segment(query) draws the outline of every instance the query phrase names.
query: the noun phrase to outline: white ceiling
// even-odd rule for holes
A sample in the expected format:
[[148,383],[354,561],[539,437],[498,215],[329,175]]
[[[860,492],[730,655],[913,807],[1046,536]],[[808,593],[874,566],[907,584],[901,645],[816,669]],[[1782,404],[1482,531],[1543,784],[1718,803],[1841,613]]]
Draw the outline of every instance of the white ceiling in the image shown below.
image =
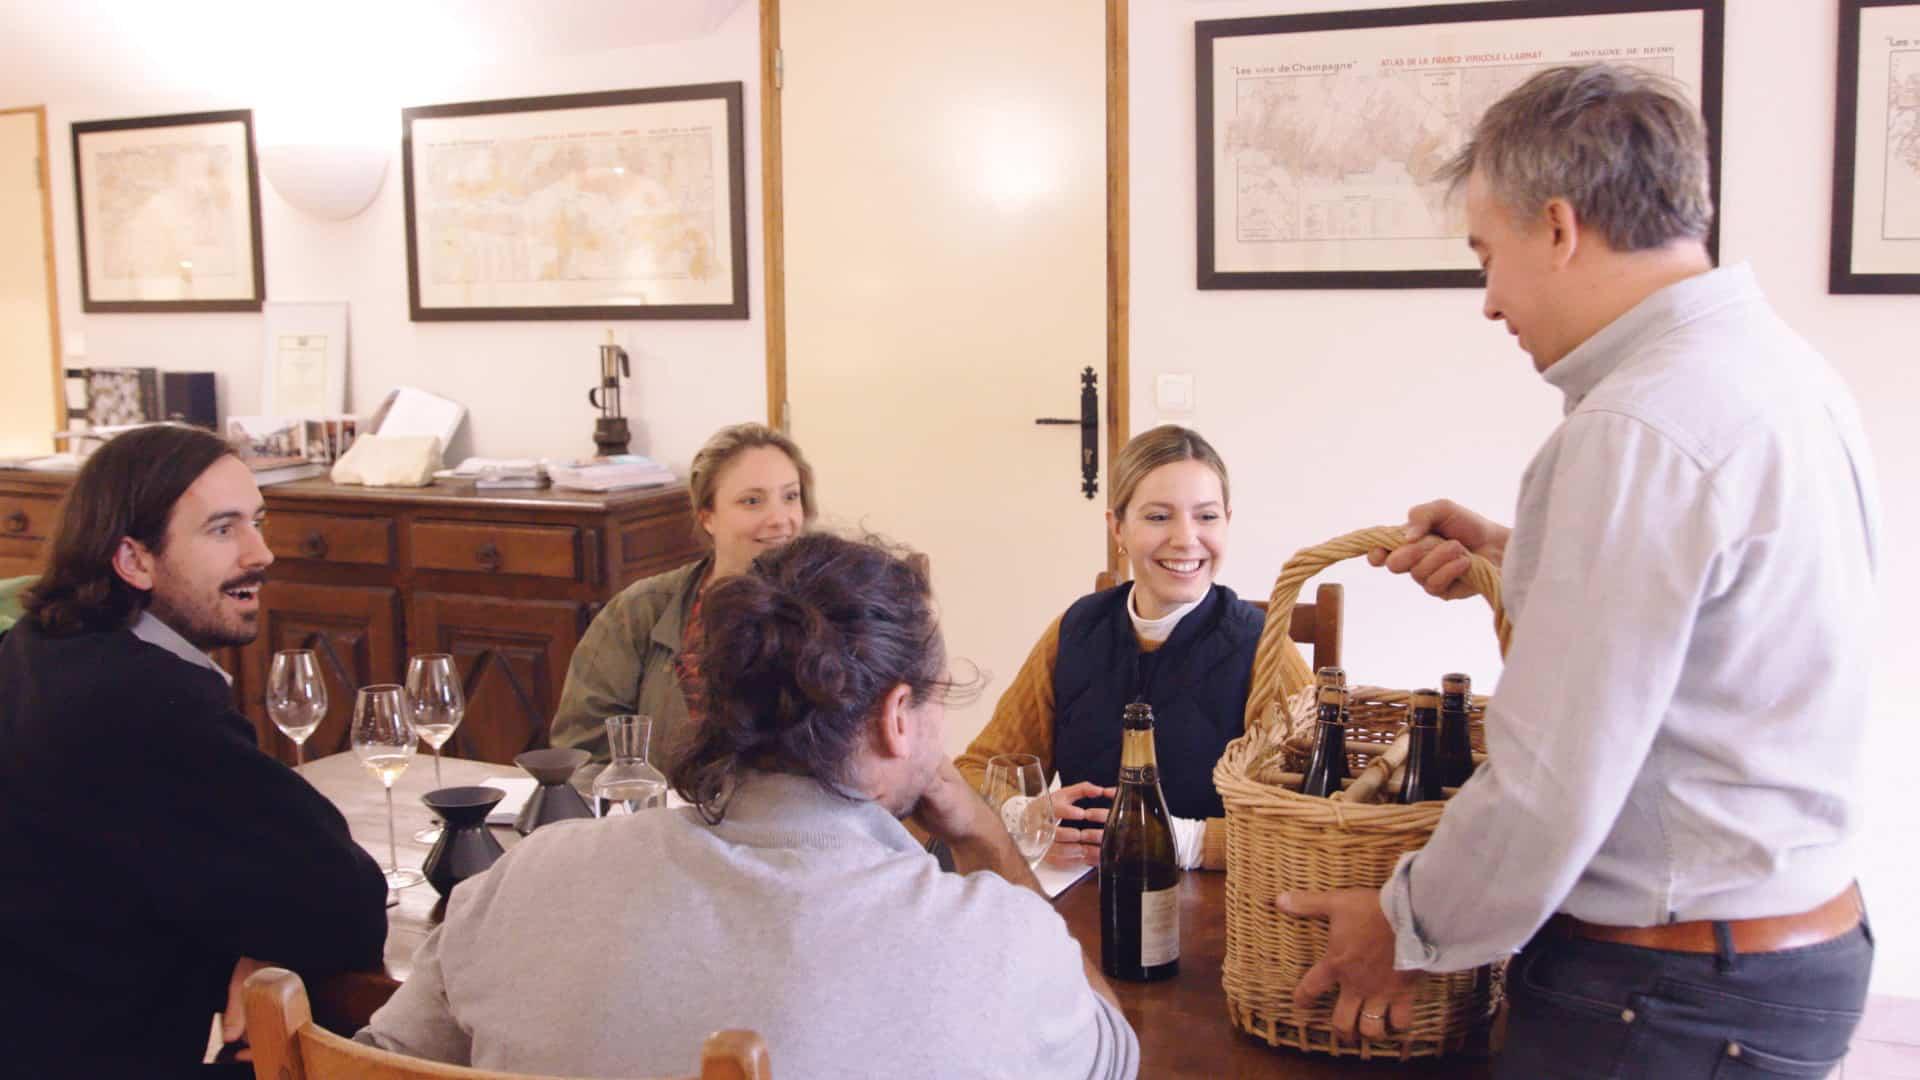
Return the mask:
[[0,106],[125,99],[129,90],[150,94],[169,109],[194,96],[217,95],[206,107],[229,107],[235,86],[294,83],[350,91],[356,83],[377,79],[399,93],[416,80],[496,63],[673,42],[709,35],[743,0],[334,0],[326,4],[252,0],[0,0]]

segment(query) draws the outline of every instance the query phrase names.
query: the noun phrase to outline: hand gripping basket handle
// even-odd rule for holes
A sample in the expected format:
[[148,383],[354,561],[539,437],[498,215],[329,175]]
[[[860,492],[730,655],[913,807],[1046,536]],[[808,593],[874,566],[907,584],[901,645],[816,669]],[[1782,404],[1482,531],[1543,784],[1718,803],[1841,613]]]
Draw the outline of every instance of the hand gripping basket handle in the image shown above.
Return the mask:
[[[1247,702],[1246,726],[1252,730],[1271,701],[1286,699],[1315,680],[1299,650],[1291,647],[1288,630],[1299,593],[1306,581],[1336,562],[1364,556],[1374,548],[1394,549],[1404,542],[1404,532],[1401,526],[1379,526],[1361,529],[1296,552],[1285,564],[1273,588],[1262,634],[1257,647],[1253,675]],[[1470,553],[1471,564],[1464,578],[1471,588],[1486,598],[1494,614],[1496,630],[1502,654],[1507,653],[1512,629],[1501,601],[1499,569],[1483,557]]]

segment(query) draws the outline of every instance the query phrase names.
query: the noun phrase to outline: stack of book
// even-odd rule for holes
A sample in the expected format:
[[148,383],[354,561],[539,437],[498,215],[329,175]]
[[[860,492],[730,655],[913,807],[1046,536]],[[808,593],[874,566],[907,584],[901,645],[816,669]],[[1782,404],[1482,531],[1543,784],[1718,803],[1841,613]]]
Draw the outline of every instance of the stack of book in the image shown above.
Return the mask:
[[667,485],[675,481],[675,475],[663,465],[648,458],[636,455],[615,455],[563,462],[547,461],[546,466],[556,488],[594,492],[602,492]]
[[434,474],[439,478],[472,481],[477,491],[502,490],[537,489],[547,486],[548,479],[546,467],[541,462],[530,459],[499,459],[470,457],[454,469]]

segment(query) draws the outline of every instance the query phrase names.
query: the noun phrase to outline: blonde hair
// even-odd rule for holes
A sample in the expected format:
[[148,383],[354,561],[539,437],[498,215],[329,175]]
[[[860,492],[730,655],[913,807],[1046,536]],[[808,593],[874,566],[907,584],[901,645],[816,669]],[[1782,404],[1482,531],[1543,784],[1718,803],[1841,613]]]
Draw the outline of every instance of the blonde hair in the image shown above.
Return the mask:
[[722,428],[709,438],[692,460],[688,480],[689,497],[695,517],[695,531],[701,540],[709,539],[699,526],[698,515],[714,508],[718,478],[732,461],[747,450],[762,447],[772,447],[781,450],[792,462],[798,474],[804,521],[811,522],[816,517],[817,508],[812,469],[797,444],[788,436],[763,424],[748,422]]
[[1211,468],[1220,480],[1223,506],[1230,508],[1229,484],[1227,469],[1220,455],[1198,432],[1168,423],[1134,436],[1113,460],[1111,508],[1116,520],[1124,520],[1127,507],[1139,485],[1150,472],[1164,465],[1189,460],[1199,461]]

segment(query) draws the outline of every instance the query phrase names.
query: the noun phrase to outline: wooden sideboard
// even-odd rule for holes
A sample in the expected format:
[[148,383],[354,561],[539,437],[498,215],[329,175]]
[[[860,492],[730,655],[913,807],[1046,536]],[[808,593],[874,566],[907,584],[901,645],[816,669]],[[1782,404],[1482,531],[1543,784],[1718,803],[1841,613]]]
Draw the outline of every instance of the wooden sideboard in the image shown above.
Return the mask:
[[[250,646],[220,650],[214,658],[234,674],[236,697],[269,752],[291,763],[294,749],[264,713],[264,684],[273,651],[306,647],[318,652],[329,687],[329,714],[307,744],[308,758],[347,750],[354,693],[359,686],[403,681],[408,655],[441,651],[455,655],[468,698],[466,718],[445,753],[506,764],[522,750],[544,746],[574,647],[593,616],[620,589],[640,578],[684,564],[699,554],[684,486],[606,494],[554,491],[474,493],[470,485],[409,489],[364,488],[311,479],[265,487],[267,541],[276,558],[262,597],[261,633]],[[56,508],[73,475],[0,469],[0,577],[37,572],[56,523]]]

